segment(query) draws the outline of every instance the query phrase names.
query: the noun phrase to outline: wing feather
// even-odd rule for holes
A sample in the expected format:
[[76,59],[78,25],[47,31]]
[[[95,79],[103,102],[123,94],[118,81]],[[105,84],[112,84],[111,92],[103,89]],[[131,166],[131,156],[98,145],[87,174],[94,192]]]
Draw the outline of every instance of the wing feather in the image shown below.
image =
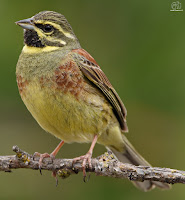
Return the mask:
[[[76,57],[77,55],[79,59],[75,59],[78,60],[78,65],[83,74],[93,83],[103,92],[106,97],[113,107],[114,108],[114,112],[120,124],[122,131],[127,132],[128,130],[126,122],[126,118],[127,112],[125,107],[122,101],[117,93],[104,73],[97,64],[94,60],[85,50],[81,49],[77,50],[73,50],[75,53],[78,53],[78,55],[76,54]],[[80,55],[80,59],[79,57]]]

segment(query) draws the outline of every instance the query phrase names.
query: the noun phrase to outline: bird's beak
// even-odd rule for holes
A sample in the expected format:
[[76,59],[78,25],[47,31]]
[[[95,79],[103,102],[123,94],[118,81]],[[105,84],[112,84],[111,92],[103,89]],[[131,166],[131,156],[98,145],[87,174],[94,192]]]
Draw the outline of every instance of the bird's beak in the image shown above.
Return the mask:
[[33,30],[34,28],[33,18],[30,18],[22,20],[15,22],[15,23],[20,26],[24,29],[26,29]]

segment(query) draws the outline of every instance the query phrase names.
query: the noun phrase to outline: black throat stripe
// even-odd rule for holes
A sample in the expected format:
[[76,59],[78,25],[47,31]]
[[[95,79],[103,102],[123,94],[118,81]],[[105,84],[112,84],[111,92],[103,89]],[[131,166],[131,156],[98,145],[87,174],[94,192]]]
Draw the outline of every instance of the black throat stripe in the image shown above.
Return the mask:
[[42,44],[40,40],[36,31],[32,30],[25,30],[24,35],[24,41],[26,45],[34,47],[38,47],[42,48],[46,46]]

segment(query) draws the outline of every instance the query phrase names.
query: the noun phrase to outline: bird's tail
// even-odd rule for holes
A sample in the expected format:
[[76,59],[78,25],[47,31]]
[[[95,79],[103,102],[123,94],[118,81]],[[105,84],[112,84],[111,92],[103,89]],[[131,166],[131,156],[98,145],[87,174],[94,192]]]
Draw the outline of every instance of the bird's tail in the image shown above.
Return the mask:
[[[121,162],[125,163],[129,163],[135,165],[151,166],[135,149],[124,135],[123,136],[123,140],[125,144],[125,148],[124,152],[119,152],[115,149],[112,147],[107,147],[107,149],[110,149],[118,160]],[[154,188],[155,188],[155,186],[159,187],[161,189],[170,189],[170,185],[166,183],[163,183],[155,181],[154,181],[147,180],[143,182],[133,181],[134,185],[138,188],[144,191],[148,191]]]

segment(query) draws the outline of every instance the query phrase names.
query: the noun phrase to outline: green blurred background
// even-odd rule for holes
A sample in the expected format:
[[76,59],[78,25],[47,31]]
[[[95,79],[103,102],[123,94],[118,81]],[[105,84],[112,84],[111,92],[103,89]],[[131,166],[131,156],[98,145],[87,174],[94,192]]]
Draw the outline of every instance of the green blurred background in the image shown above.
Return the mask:
[[[42,0],[22,1],[0,0],[0,22],[1,26],[0,35],[0,59],[1,63],[0,70],[0,155],[14,154],[11,149],[15,144],[30,153],[39,152],[51,152],[60,141],[42,130],[26,109],[18,93],[15,76],[15,66],[23,45],[22,29],[15,25],[15,21],[30,17],[42,10],[53,10],[64,14],[72,26],[82,45],[96,60],[107,75],[127,107],[128,113],[127,119],[130,132],[126,135],[143,156],[155,166],[185,169],[185,133],[185,55],[185,19],[184,12],[170,12],[172,0],[157,0],[153,1],[141,0],[126,1],[122,0],[70,0]],[[55,180],[51,177],[51,173],[43,171],[43,177],[38,171],[22,170],[15,170],[11,173],[0,172],[0,199],[28,199],[87,199],[91,200],[108,199],[138,199],[180,199],[185,199],[185,185],[175,184],[170,191],[161,191],[157,189],[147,193],[137,190],[129,181],[110,178],[92,176],[89,182],[85,184],[82,180],[82,173],[64,180],[59,180],[59,186],[55,188]],[[75,157],[87,152],[90,144],[70,144],[63,147],[57,157]],[[97,145],[94,152],[94,157],[105,151],[104,147]],[[181,2],[183,6],[185,10],[185,3]]]

